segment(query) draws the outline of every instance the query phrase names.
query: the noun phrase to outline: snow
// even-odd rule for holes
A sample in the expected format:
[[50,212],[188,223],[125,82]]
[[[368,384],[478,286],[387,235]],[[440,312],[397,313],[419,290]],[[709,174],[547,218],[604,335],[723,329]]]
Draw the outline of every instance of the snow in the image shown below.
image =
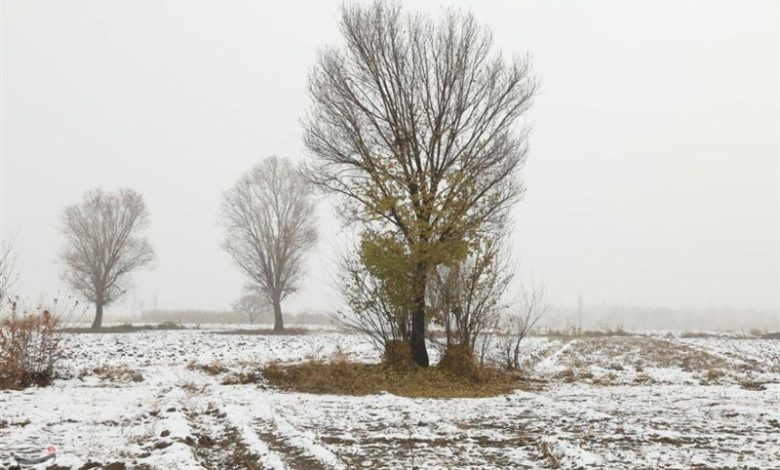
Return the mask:
[[[386,393],[361,397],[286,393],[263,384],[221,385],[221,378],[186,366],[219,362],[231,370],[248,370],[273,361],[295,362],[343,351],[356,361],[375,362],[380,358],[366,338],[325,329],[298,336],[220,334],[215,326],[198,330],[143,331],[134,333],[65,335],[70,352],[62,365],[67,374],[49,387],[0,392],[0,469],[12,453],[38,457],[50,444],[58,448],[57,465],[76,468],[88,462],[123,462],[163,469],[220,468],[229,450],[192,444],[205,436],[217,440],[232,433],[264,468],[549,468],[557,464],[561,468],[776,468],[780,458],[780,341],[731,338],[689,338],[654,336],[562,339],[531,336],[523,345],[528,374],[544,385],[535,392],[517,390],[505,396],[475,399],[410,399]],[[143,374],[142,382],[102,380],[89,371],[99,365],[128,367]],[[759,382],[760,388],[746,386],[746,382]]]

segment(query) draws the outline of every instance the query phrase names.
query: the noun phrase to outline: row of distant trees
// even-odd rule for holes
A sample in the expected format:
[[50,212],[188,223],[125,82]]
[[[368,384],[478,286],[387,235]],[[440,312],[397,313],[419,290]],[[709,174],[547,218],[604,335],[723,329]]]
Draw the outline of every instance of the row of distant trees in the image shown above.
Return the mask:
[[[317,234],[314,224],[314,204],[311,198],[311,187],[289,160],[269,156],[242,176],[232,189],[223,194],[221,220],[226,233],[224,248],[250,280],[240,304],[252,320],[262,313],[265,301],[274,311],[274,329],[284,329],[281,301],[297,289],[303,273],[303,256],[316,242]],[[130,189],[121,189],[111,193],[98,189],[86,193],[79,203],[69,206],[64,211],[60,230],[65,238],[65,247],[59,256],[64,267],[63,280],[96,306],[92,328],[101,328],[104,308],[114,302],[127,292],[133,271],[151,265],[156,256],[144,234],[149,224],[149,214],[142,195]]]

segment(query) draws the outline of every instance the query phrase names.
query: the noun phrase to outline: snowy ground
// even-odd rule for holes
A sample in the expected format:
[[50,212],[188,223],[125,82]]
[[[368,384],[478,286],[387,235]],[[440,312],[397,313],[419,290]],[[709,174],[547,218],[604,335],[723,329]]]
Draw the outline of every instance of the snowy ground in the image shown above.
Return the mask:
[[[50,444],[59,448],[58,469],[89,467],[88,462],[99,462],[106,468],[291,468],[295,469],[382,468],[681,468],[780,468],[780,340],[725,338],[682,338],[671,336],[603,337],[568,339],[534,337],[526,340],[529,374],[539,381],[540,389],[487,399],[411,399],[385,394],[361,397],[311,395],[280,392],[260,383],[226,385],[240,372],[250,373],[270,360],[293,362],[343,351],[359,361],[377,361],[379,356],[362,337],[322,330],[302,336],[224,335],[212,329],[68,335],[69,354],[63,365],[70,375],[47,388],[0,392],[0,468],[10,467],[9,452],[36,456]],[[224,365],[213,375],[187,364]]]

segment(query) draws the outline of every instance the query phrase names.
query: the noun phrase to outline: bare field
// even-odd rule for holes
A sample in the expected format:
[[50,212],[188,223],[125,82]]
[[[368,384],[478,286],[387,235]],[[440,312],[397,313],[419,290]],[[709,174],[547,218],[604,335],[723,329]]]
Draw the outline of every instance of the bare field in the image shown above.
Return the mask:
[[360,397],[288,393],[270,388],[256,370],[271,361],[294,362],[310,358],[326,358],[340,350],[354,360],[374,362],[380,358],[364,338],[321,329],[298,335],[218,334],[213,329],[195,330],[152,330],[94,335],[67,335],[69,355],[63,363],[65,375],[48,388],[0,392],[0,468],[10,468],[9,452],[36,456],[50,444],[58,448],[57,468],[257,468],[261,469],[416,468],[677,468],[681,469],[776,468],[780,458],[780,340],[721,338],[681,338],[674,336],[620,336],[565,339],[532,337],[525,344],[527,374],[541,389],[479,399],[410,399],[385,393]]

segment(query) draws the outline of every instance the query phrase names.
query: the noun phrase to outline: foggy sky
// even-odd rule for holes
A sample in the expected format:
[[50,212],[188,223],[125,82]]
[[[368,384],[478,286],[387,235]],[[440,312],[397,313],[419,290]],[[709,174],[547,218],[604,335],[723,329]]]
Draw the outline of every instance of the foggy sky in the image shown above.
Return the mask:
[[[411,9],[435,13],[448,5],[465,6],[494,30],[497,45],[506,55],[530,53],[542,88],[529,116],[531,152],[524,176],[529,191],[515,211],[514,251],[522,275],[545,283],[557,303],[575,305],[580,291],[588,302],[685,307],[726,306],[780,310],[780,122],[778,4],[773,1],[742,2],[618,1],[568,2],[540,0],[475,2],[436,1],[404,3]],[[138,272],[132,294],[107,312],[131,312],[140,304],[149,309],[156,295],[158,308],[225,309],[240,294],[244,279],[220,246],[223,236],[216,224],[220,194],[263,156],[274,154],[299,160],[304,155],[299,120],[307,106],[305,83],[319,47],[341,43],[337,28],[338,1],[76,1],[2,0],[2,128],[1,209],[3,238],[15,235],[21,276],[18,292],[33,299],[65,290],[55,258],[63,243],[57,229],[64,206],[78,201],[85,189],[131,187],[144,195],[151,215],[148,236],[158,255],[154,270]],[[325,201],[320,208],[321,242],[309,259],[310,271],[302,291],[284,302],[288,310],[331,308],[338,299],[330,282],[339,227]]]

